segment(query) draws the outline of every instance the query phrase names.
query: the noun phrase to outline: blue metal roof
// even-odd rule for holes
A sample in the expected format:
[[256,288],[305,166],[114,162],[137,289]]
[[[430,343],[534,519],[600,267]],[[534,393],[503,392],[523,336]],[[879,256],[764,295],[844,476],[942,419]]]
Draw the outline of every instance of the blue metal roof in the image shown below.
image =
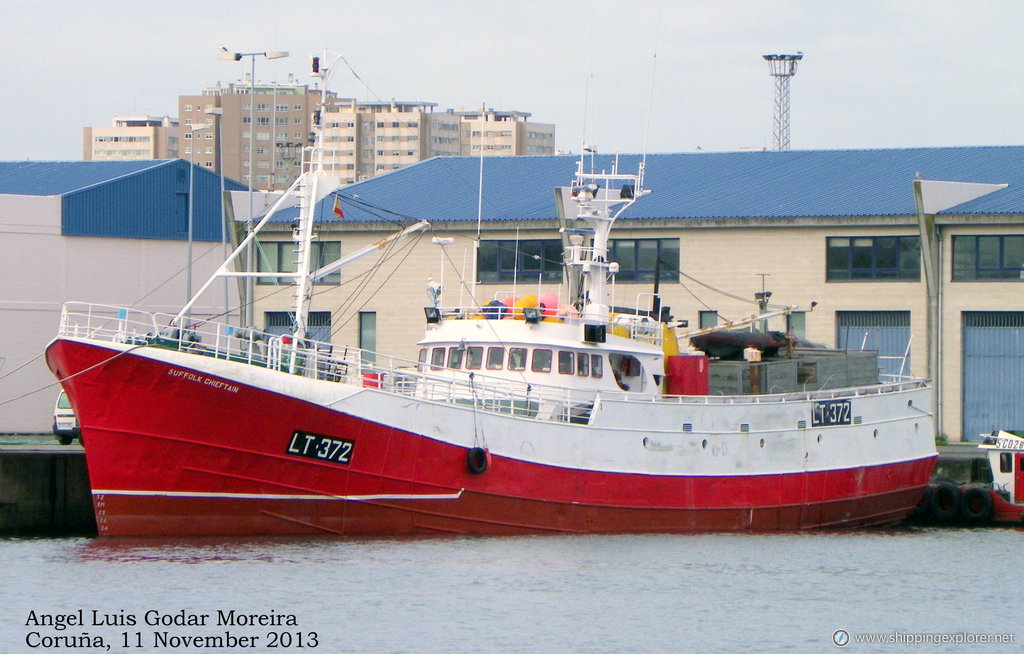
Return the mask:
[[159,167],[173,164],[172,160],[142,160],[138,161],[32,161],[0,162],[0,194],[8,194],[42,196],[62,195]]
[[[655,154],[647,156],[645,186],[654,192],[638,200],[622,217],[626,219],[770,218],[869,216],[906,216],[915,214],[912,182],[917,175],[930,180],[1011,184],[1007,188],[952,209],[946,213],[971,213],[1024,214],[1024,146],[981,146],[975,147]],[[405,217],[436,222],[477,220],[480,159],[468,157],[438,157],[336,190],[348,222],[377,222]],[[572,184],[578,156],[489,157],[483,160],[482,220],[489,222],[520,220],[550,220],[556,218],[553,188]],[[641,155],[620,155],[619,172],[636,172]],[[600,155],[593,158],[593,169],[611,172],[614,155]],[[319,214],[333,221],[333,195],[320,202]]]
[[[218,242],[221,238],[220,177],[201,166],[193,166],[190,175],[190,163],[181,159],[117,162],[0,162],[0,194],[61,196],[61,234],[67,236],[91,236],[183,240],[188,238],[188,211],[190,200],[193,204],[193,240]],[[226,190],[240,190],[246,187],[232,180],[224,180]]]

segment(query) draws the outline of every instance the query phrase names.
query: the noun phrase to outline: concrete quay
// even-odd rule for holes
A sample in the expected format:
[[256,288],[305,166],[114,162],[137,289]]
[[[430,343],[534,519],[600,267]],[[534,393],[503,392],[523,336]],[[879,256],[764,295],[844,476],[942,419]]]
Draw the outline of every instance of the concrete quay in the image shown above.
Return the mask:
[[77,444],[61,446],[51,434],[24,436],[0,436],[0,536],[46,536],[93,535],[97,532],[83,447]]

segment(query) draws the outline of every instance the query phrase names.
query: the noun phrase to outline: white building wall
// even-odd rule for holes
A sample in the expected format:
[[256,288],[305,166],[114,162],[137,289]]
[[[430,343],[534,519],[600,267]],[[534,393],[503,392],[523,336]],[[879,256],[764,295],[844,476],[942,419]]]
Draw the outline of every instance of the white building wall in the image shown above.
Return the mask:
[[[67,237],[60,236],[61,197],[0,195],[0,278],[6,280],[0,293],[0,356],[5,360],[0,370],[0,433],[47,432],[52,426],[52,411],[59,389],[43,358],[43,350],[56,334],[63,302],[74,301],[134,306],[143,310],[175,313],[185,301],[187,246],[186,242],[138,239]],[[193,247],[193,287],[198,289],[223,259],[220,243],[196,242]],[[223,312],[224,294],[220,288],[193,312],[196,316]]]

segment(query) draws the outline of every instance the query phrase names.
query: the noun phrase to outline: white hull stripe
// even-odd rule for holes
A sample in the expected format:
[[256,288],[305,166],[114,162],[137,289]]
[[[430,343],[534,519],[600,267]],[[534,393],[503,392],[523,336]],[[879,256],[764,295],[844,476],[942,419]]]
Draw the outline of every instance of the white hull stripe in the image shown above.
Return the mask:
[[106,490],[95,489],[91,491],[93,496],[113,495],[132,496],[159,497],[210,498],[257,500],[319,500],[366,501],[395,500],[450,500],[459,499],[463,490],[448,494],[395,494],[353,495],[341,496],[321,494],[266,494],[159,491]]

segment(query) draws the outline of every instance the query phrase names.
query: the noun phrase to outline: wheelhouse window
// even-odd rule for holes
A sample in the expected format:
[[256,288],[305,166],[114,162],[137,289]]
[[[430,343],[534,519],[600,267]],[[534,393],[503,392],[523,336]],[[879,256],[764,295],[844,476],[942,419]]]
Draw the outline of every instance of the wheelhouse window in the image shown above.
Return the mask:
[[558,356],[558,370],[559,374],[573,375],[574,371],[574,366],[575,354],[570,351],[559,351]]
[[504,362],[504,356],[505,350],[501,347],[488,347],[487,356],[486,368],[492,370],[499,370],[503,368]]
[[[290,241],[285,242],[261,242],[259,246],[257,268],[258,272],[283,272],[287,273],[296,271],[295,258],[295,244]],[[316,269],[340,259],[341,242],[337,241],[313,242],[311,269]],[[335,272],[316,281],[316,284],[341,284],[341,272]],[[257,284],[281,284],[283,280],[272,277],[257,277]]]
[[513,281],[530,282],[560,283],[562,279],[562,243],[559,239],[529,240],[508,240],[481,241],[478,255],[478,272],[481,283],[509,282]]
[[434,347],[431,352],[431,370],[439,370],[444,367],[446,350],[444,347]]
[[552,351],[548,349],[534,349],[533,354],[531,368],[533,372],[550,372],[552,367]]
[[460,369],[462,366],[463,356],[466,349],[455,346],[449,348],[448,361],[448,368],[455,369]]
[[600,354],[592,354],[590,357],[591,376],[597,378],[603,377],[603,360]]
[[920,281],[920,238],[916,236],[890,236],[888,237],[827,237],[827,266],[826,281]]
[[1014,235],[999,235],[995,236],[953,236],[953,281],[999,280],[1008,281],[1024,281],[1024,236]]
[[[577,374],[580,376],[587,376],[589,373],[589,368],[590,356],[584,353],[577,353]],[[600,376],[599,374],[594,376]]]
[[509,353],[508,370],[525,370],[527,358],[527,348],[510,348]]
[[620,264],[616,280],[620,282],[654,282],[656,273],[659,281],[679,281],[679,239],[611,239],[609,246],[609,260]]
[[479,346],[471,346],[467,348],[466,357],[466,368],[472,370],[477,370],[482,367],[483,355],[483,347]]

